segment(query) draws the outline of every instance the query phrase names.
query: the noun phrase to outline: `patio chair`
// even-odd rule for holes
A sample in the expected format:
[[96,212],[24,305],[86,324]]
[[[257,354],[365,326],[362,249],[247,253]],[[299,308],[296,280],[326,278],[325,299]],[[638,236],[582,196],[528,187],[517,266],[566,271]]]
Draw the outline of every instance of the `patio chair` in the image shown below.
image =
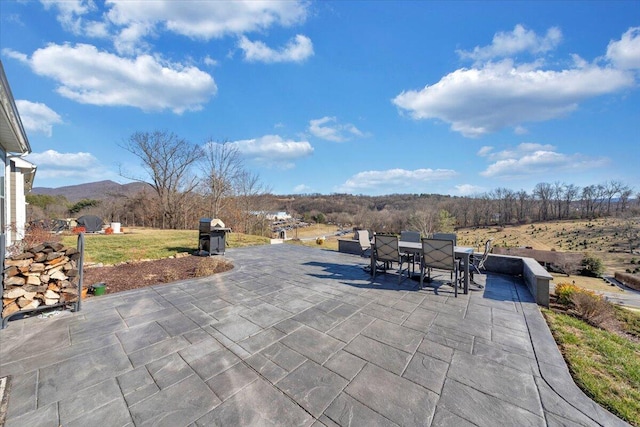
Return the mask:
[[[400,237],[400,241],[414,242],[419,243],[421,242],[421,236],[419,231],[413,231],[405,230],[401,232]],[[408,262],[409,262],[413,269],[413,274],[415,271],[415,263],[421,260],[420,254],[416,253],[410,253],[412,254],[407,254],[408,258]]]
[[457,234],[453,233],[433,233],[432,238],[437,239],[445,239],[452,240],[455,247],[457,244]]
[[422,238],[422,245],[423,251],[420,274],[420,288],[423,287],[425,272],[430,280],[431,269],[436,269],[449,271],[456,277],[452,282],[455,297],[457,297],[459,280],[459,261],[455,257],[453,240],[447,239]]
[[368,230],[357,230],[359,245],[360,245],[361,255],[362,256],[364,257],[367,251],[371,249],[371,245],[370,238]]
[[478,274],[482,274],[481,270],[484,270],[484,265],[491,251],[492,245],[492,239],[488,239],[485,243],[484,253],[481,256],[474,253],[471,257],[470,260],[469,270],[471,282],[479,288],[483,290],[484,286],[474,281],[474,272],[477,272]]
[[399,252],[398,235],[376,234],[374,237],[373,257],[374,255],[372,278],[374,278],[379,267],[378,262],[383,262],[385,273],[388,265],[389,268],[393,268],[393,263],[398,263],[398,283],[402,281],[403,271],[402,267],[405,262],[408,262],[407,256]]

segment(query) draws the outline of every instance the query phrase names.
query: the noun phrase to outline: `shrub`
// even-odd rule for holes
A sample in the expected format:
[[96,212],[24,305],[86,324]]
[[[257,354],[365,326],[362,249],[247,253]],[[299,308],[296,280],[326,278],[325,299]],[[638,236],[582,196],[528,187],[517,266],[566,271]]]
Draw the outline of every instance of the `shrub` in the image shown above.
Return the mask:
[[592,325],[604,329],[608,329],[608,327],[613,325],[617,322],[613,306],[601,296],[587,290],[581,289],[580,291],[574,292],[571,296],[571,301],[573,305],[572,311],[581,318]]
[[107,227],[105,230],[105,234],[109,235],[113,234],[114,231],[113,230],[111,227]]
[[582,289],[577,286],[570,283],[563,282],[556,285],[555,289],[555,293],[558,299],[558,302],[564,305],[569,305],[571,302],[571,296]]
[[599,277],[604,271],[604,267],[603,263],[601,259],[593,255],[589,254],[585,254],[581,264],[583,267],[580,274],[587,276],[595,277]]
[[86,232],[86,228],[83,226],[77,226],[72,229],[72,232],[75,234],[85,233]]
[[217,258],[213,258],[209,257],[210,258],[203,258],[197,265],[195,269],[195,274],[194,272],[195,277],[203,277],[213,275],[216,271],[219,262]]

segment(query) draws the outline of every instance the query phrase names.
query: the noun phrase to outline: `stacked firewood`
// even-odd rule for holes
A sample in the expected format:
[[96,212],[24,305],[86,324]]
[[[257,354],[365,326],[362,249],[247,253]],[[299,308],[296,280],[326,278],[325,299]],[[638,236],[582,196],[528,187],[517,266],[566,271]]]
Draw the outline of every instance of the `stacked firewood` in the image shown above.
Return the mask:
[[3,301],[2,318],[6,317],[18,311],[33,309],[43,306],[51,306],[61,303],[72,303],[78,301],[79,263],[80,254],[76,248],[66,247],[59,243],[44,243],[29,248],[24,252],[6,259],[3,280]]

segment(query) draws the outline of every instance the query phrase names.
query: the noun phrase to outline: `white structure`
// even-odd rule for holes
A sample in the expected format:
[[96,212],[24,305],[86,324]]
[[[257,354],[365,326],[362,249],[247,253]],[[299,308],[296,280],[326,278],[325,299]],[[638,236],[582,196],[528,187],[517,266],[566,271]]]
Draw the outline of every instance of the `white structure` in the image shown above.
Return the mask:
[[5,243],[1,249],[3,254],[7,246],[24,237],[24,227],[26,220],[26,206],[25,195],[31,188],[35,174],[36,167],[20,157],[30,152],[31,148],[23,126],[1,62],[0,60],[0,232]]

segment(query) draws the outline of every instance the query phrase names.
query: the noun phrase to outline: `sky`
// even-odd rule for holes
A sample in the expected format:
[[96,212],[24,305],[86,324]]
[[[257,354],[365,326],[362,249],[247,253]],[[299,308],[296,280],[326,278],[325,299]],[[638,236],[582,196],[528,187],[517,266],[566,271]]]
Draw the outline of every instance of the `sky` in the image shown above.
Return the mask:
[[127,184],[119,172],[142,177],[139,160],[121,147],[136,132],[168,131],[195,144],[230,143],[238,148],[246,168],[275,194],[336,193],[375,195],[398,193],[428,193],[470,196],[501,188],[531,192],[536,184],[561,182],[582,187],[616,180],[640,192],[640,1],[499,2],[469,1],[233,1],[1,0],[0,5],[0,56],[33,152],[25,158],[38,166],[34,186],[52,188],[108,179]]

